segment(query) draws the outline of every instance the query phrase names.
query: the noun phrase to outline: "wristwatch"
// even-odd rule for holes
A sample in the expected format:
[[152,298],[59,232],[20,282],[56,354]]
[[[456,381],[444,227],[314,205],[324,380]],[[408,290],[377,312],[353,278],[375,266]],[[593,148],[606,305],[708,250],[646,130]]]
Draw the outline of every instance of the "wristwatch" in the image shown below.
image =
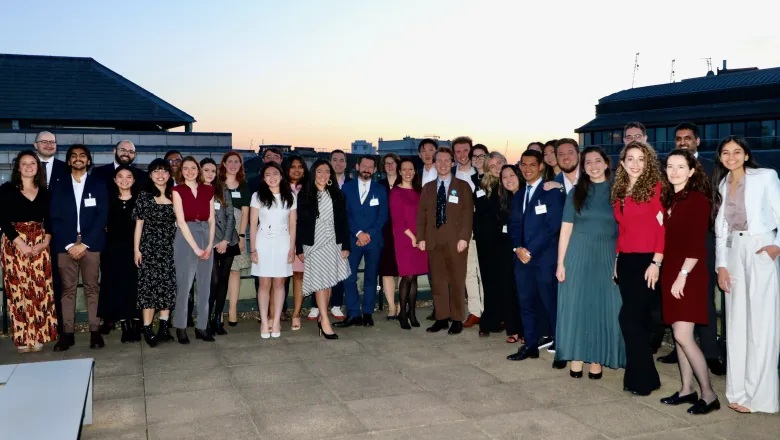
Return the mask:
[[652,264],[653,264],[660,268],[662,265],[662,263],[654,260],[653,259]]
[[683,276],[687,276],[689,273],[690,272],[684,269],[683,268],[680,272]]

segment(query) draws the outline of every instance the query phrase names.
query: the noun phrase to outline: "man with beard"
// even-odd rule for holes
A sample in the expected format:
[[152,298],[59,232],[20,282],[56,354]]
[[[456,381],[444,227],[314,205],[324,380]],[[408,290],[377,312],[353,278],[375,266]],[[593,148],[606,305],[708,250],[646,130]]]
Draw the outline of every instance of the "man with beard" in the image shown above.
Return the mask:
[[[374,326],[372,315],[375,307],[380,254],[383,243],[382,229],[388,218],[388,196],[384,186],[371,182],[376,169],[376,158],[367,154],[360,158],[358,166],[359,178],[345,184],[342,188],[346,198],[347,215],[350,233],[356,237],[356,243],[349,255],[351,274],[344,282],[347,310],[347,318],[332,325],[339,328],[357,325]],[[365,257],[362,314],[357,285],[358,266]]]
[[547,182],[544,187],[546,191],[554,188],[564,188],[567,195],[576,184],[579,177],[579,148],[578,143],[574,140],[569,138],[565,138],[557,141],[555,145],[555,153],[558,165],[561,171],[552,182]]
[[105,232],[108,216],[108,195],[105,182],[87,176],[87,172],[92,163],[90,151],[85,145],[75,144],[68,149],[66,156],[70,172],[70,185],[63,182],[51,189],[50,215],[53,232],[52,254],[56,256],[62,284],[62,299],[63,330],[53,351],[65,351],[75,344],[74,333],[76,296],[80,272],[86,298],[90,332],[90,348],[104,347],[104,342],[99,331],[100,321],[97,315],[99,292],[99,279],[100,254],[105,244]]
[[[116,168],[121,165],[132,166],[136,155],[136,149],[133,143],[128,140],[118,142],[114,149],[115,160],[112,164],[108,164],[92,169],[91,176],[102,180],[108,184],[109,188],[113,189],[113,175]],[[133,168],[132,170],[135,180],[134,189],[138,189],[143,188],[148,178],[148,173],[140,169]]]

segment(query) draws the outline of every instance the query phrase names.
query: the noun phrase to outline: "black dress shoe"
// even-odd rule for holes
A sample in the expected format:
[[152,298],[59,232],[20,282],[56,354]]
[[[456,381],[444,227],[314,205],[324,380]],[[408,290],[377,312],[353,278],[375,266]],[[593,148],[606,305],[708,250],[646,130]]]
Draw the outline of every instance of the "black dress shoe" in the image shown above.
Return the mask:
[[228,321],[228,325],[232,327],[236,327],[238,324],[238,322],[236,321]]
[[594,380],[598,380],[602,378],[603,372],[604,371],[597,373],[588,372],[588,378]]
[[552,368],[557,369],[563,369],[566,367],[567,363],[567,361],[561,360],[554,360],[552,364]]
[[371,314],[363,314],[362,318],[362,322],[363,326],[368,327],[372,327],[374,326],[374,322]]
[[674,351],[673,351],[667,355],[658,357],[657,361],[664,364],[676,364],[678,363],[678,359],[677,354],[675,349]]
[[401,328],[406,330],[410,330],[412,328],[410,324],[409,325],[408,317],[404,314],[403,313],[398,316],[398,320]]
[[694,415],[702,415],[707,414],[715,410],[720,410],[720,403],[717,397],[714,401],[708,404],[704,399],[700,399],[699,401],[687,410],[688,413]]
[[456,320],[454,321],[453,321],[449,328],[448,333],[448,334],[452,335],[459,334],[462,332],[463,328],[463,324],[460,320]]
[[201,330],[196,328],[195,331],[195,335],[196,339],[202,340],[205,342],[214,342],[215,340],[214,338],[208,330]]
[[667,405],[671,405],[675,406],[684,403],[689,403],[694,404],[699,401],[697,392],[693,391],[695,392],[682,396],[680,396],[679,392],[676,392],[671,396],[660,399],[660,402]]
[[722,376],[727,373],[727,369],[725,364],[718,359],[711,359],[706,360],[709,369],[712,374],[718,376]]
[[75,339],[73,333],[60,333],[58,340],[53,349],[54,352],[67,351],[71,346],[75,345]]
[[582,378],[583,376],[583,370],[577,371],[570,370],[570,376],[573,378]]
[[90,347],[91,349],[98,348],[103,348],[105,345],[103,338],[100,332],[101,331],[91,331],[90,334]]
[[659,385],[649,391],[642,391],[624,388],[624,390],[630,391],[633,395],[642,396],[648,396],[653,392],[659,389],[661,385]]
[[539,349],[536,347],[531,347],[524,345],[519,349],[518,349],[517,353],[507,356],[507,360],[518,361],[523,360],[529,358],[539,358]]
[[420,327],[420,324],[416,317],[416,314],[413,308],[409,313],[409,322],[412,327]]
[[177,338],[179,343],[182,344],[188,344],[191,342],[190,341],[187,334],[186,329],[176,329]]
[[431,326],[426,329],[426,332],[430,332],[434,333],[448,328],[449,327],[447,318],[443,320],[438,320]]
[[332,323],[332,326],[336,328],[345,328],[353,326],[363,326],[363,321],[362,317],[358,316],[359,317],[349,317],[346,319]]

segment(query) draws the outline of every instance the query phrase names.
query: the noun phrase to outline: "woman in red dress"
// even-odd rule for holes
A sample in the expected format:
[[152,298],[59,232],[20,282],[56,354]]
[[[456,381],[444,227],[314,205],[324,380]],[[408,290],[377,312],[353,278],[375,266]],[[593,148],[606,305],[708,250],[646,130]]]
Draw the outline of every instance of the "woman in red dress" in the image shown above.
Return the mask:
[[[718,399],[712,388],[707,365],[704,355],[694,339],[693,331],[695,324],[708,325],[708,284],[706,239],[711,209],[710,186],[702,167],[690,151],[677,149],[670,153],[666,162],[666,183],[661,199],[665,210],[665,266],[661,276],[663,317],[666,324],[672,325],[682,383],[680,390],[669,397],[661,399],[662,403],[672,405],[687,403],[694,404],[687,411],[692,414],[705,414],[720,408]],[[693,382],[695,374],[701,390],[701,400],[697,394]]]

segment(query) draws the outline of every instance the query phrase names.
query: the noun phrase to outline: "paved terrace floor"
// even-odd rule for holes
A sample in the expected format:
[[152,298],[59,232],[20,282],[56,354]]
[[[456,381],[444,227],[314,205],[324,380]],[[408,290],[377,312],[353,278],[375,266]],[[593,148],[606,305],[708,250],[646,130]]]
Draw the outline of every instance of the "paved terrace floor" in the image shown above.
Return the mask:
[[[777,439],[780,435],[780,415],[742,415],[725,408],[706,416],[689,416],[683,407],[664,407],[657,400],[676,391],[678,384],[677,367],[658,364],[663,388],[649,397],[634,397],[622,391],[622,371],[606,370],[602,380],[571,379],[567,372],[551,369],[552,356],[545,351],[540,359],[511,362],[504,358],[518,347],[505,343],[503,337],[478,338],[476,329],[466,329],[462,335],[428,334],[422,328],[405,331],[381,318],[373,328],[353,328],[339,331],[339,341],[325,341],[317,336],[315,324],[305,320],[301,331],[291,332],[286,322],[280,339],[261,340],[257,323],[245,321],[212,344],[196,341],[190,328],[191,345],[185,347],[175,342],[149,349],[145,344],[120,344],[118,331],[110,334],[103,350],[89,350],[87,333],[77,334],[77,345],[64,353],[53,353],[48,343],[45,352],[17,355],[8,339],[0,341],[0,363],[30,362],[87,357],[96,358],[94,425],[83,429],[82,439],[297,439],[393,439],[665,439]],[[725,378],[714,378],[716,389],[725,405]],[[421,309],[420,317],[430,312]]]

